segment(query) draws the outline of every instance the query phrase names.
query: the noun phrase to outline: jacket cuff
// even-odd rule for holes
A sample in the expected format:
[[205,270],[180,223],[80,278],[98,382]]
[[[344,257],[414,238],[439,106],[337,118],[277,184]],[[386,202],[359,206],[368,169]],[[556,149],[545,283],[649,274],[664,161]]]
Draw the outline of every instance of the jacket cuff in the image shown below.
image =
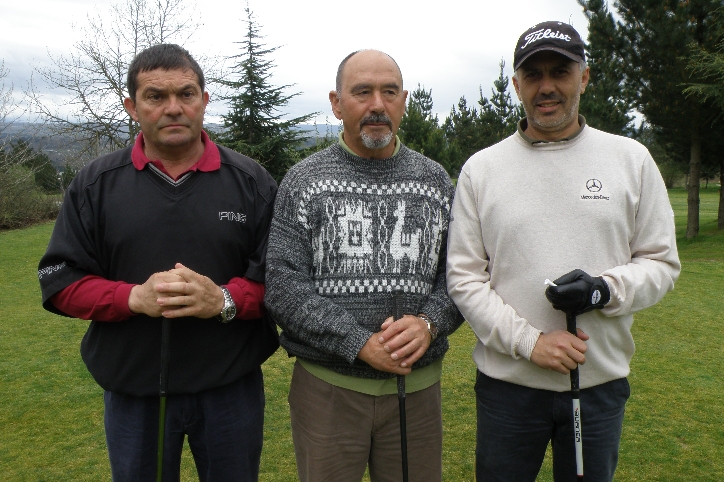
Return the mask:
[[528,325],[521,335],[515,348],[514,353],[514,358],[522,357],[530,361],[530,359],[532,352],[542,332],[530,325]]
[[113,294],[113,306],[119,317],[125,319],[129,318],[135,315],[129,308],[129,299],[131,291],[135,284],[123,283],[119,283]]

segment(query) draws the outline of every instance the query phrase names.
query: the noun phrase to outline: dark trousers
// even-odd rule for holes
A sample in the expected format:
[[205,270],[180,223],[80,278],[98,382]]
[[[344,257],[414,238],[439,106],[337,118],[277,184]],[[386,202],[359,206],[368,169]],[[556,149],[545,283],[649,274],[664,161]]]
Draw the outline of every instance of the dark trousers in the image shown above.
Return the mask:
[[[556,482],[577,481],[576,470],[571,392],[556,392],[526,387],[494,379],[478,372],[475,388],[477,401],[477,420],[476,475],[477,482],[499,481],[534,482],[542,464],[548,444],[552,444],[553,458],[553,475]],[[580,391],[584,481],[589,482],[611,482],[616,468],[625,405],[630,393],[628,381],[623,378]]]
[[[180,477],[180,462],[184,436],[188,434],[188,440],[201,482],[244,481],[257,481],[263,437],[264,396],[262,373],[260,367],[232,384],[198,393],[186,395],[171,395],[167,397],[163,465],[163,482],[178,482]],[[155,481],[157,468],[159,413],[159,397],[134,397],[106,391],[104,395],[105,409],[104,421],[113,482]]]

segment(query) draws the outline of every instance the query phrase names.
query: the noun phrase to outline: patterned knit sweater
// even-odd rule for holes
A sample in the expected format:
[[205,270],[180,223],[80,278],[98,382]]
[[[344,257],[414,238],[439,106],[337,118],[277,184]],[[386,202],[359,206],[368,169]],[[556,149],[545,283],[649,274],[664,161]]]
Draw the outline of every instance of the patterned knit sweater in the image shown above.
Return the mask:
[[357,354],[369,338],[393,312],[392,293],[398,289],[404,290],[404,312],[413,314],[425,313],[437,324],[440,335],[412,369],[423,367],[443,357],[448,348],[447,336],[461,324],[462,318],[447,294],[445,276],[447,229],[454,190],[448,175],[439,164],[404,146],[391,159],[375,160],[356,157],[337,143],[295,165],[282,181],[277,196],[268,247],[265,303],[282,331],[280,341],[289,354],[346,375],[379,379],[393,377],[390,373],[377,371],[357,358]]

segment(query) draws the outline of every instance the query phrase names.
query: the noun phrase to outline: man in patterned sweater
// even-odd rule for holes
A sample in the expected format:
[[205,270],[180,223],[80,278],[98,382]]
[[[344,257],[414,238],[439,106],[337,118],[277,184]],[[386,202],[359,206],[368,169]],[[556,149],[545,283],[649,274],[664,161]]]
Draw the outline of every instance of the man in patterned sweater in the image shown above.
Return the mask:
[[[447,294],[445,278],[446,239],[453,189],[449,176],[439,164],[403,146],[396,136],[407,98],[399,68],[393,59],[380,51],[366,50],[350,54],[339,66],[335,91],[329,92],[333,113],[345,124],[338,143],[305,159],[290,170],[279,189],[269,240],[265,303],[282,330],[280,342],[291,356],[297,356],[289,397],[293,437],[300,481],[361,480],[368,462],[372,481],[401,480],[401,451],[395,375],[407,375],[407,429],[410,481],[441,481],[442,425],[440,383],[442,359],[448,347],[447,338],[463,321]],[[392,300],[394,291],[403,290],[405,317],[394,321]]]

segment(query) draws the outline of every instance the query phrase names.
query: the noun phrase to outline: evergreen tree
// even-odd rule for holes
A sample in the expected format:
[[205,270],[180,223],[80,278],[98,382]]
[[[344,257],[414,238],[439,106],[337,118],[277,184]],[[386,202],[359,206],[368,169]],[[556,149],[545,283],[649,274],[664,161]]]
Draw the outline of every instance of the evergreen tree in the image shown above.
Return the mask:
[[517,106],[512,102],[512,98],[508,89],[509,85],[509,78],[504,75],[505,62],[502,58],[499,64],[500,71],[499,76],[493,83],[492,94],[490,100],[484,96],[480,87],[480,99],[478,103],[480,107],[480,113],[478,123],[480,127],[481,141],[483,148],[495,144],[515,132],[518,120],[525,115],[522,106]]
[[432,95],[432,90],[426,91],[419,83],[417,88],[411,93],[405,113],[402,117],[398,134],[402,142],[408,147],[421,153],[448,168],[447,147],[444,133],[439,124],[438,116],[432,113],[433,104]]
[[480,150],[482,145],[481,138],[479,134],[479,114],[476,108],[467,106],[467,102],[464,96],[459,99],[457,107],[453,106],[449,115],[443,124],[443,129],[449,146],[448,161],[449,166],[448,171],[452,177],[457,177],[465,161],[474,153]]
[[684,153],[677,153],[676,146],[665,142],[660,132],[656,132],[657,128],[644,121],[638,129],[634,129],[633,136],[648,149],[659,169],[667,189],[672,187],[686,175],[686,167],[682,159],[685,155]]
[[[715,45],[716,17],[714,13],[721,0],[619,0],[615,3],[620,20],[615,22],[615,28],[605,31],[616,58],[620,59],[624,90],[631,98],[631,102],[669,143],[675,144],[674,152],[687,151],[689,160],[688,193],[687,238],[697,236],[699,228],[699,186],[703,153],[710,151],[709,142],[720,142],[722,131],[714,125],[718,114],[713,102],[685,97],[683,88],[698,81],[687,68],[692,43],[710,53]],[[589,12],[606,12],[596,0],[580,2]],[[593,23],[594,31],[599,23]],[[607,40],[604,34],[600,39]]]
[[493,82],[492,95],[490,99],[484,97],[480,87],[479,110],[474,107],[468,107],[466,99],[462,96],[457,107],[453,107],[443,126],[449,149],[448,157],[450,166],[449,171],[454,177],[458,175],[463,164],[471,155],[502,140],[515,132],[518,120],[524,116],[522,106],[514,104],[508,91],[509,79],[504,73],[505,63],[501,58],[499,78]]
[[263,37],[260,33],[260,28],[248,5],[245,9],[247,26],[245,39],[239,43],[241,47],[241,53],[232,57],[235,62],[231,69],[236,80],[219,79],[219,83],[231,89],[234,93],[222,99],[229,101],[230,109],[223,117],[225,129],[218,139],[221,144],[252,157],[265,167],[278,182],[290,167],[300,159],[298,149],[305,139],[294,127],[310,120],[316,114],[310,114],[283,121],[284,113],[280,111],[296,94],[287,95],[283,91],[292,85],[276,86],[270,85],[271,71],[275,64],[266,58],[280,47],[267,48],[260,41]]
[[60,186],[63,191],[68,188],[71,182],[80,170],[75,163],[71,163],[66,161],[60,174]]
[[620,53],[623,49],[623,41],[616,33],[616,25],[605,0],[578,0],[584,8],[584,13],[589,21],[588,28],[587,59],[591,74],[585,94],[581,96],[579,111],[586,119],[588,125],[607,132],[630,137],[634,133],[633,120],[630,113],[633,109],[631,95],[626,89],[624,72],[621,67],[623,60]]
[[[700,80],[684,89],[685,96],[712,102],[724,114],[724,7],[720,7],[715,13],[716,36],[719,38],[716,51],[710,52],[694,43],[690,45],[690,52],[688,68],[692,75]],[[702,170],[714,177],[718,171],[720,183],[718,217],[717,225],[718,229],[724,229],[724,157],[721,153],[723,149],[718,149],[713,158],[712,166],[707,170],[705,165]],[[720,115],[715,122],[717,126],[721,126],[724,121],[724,115]]]

